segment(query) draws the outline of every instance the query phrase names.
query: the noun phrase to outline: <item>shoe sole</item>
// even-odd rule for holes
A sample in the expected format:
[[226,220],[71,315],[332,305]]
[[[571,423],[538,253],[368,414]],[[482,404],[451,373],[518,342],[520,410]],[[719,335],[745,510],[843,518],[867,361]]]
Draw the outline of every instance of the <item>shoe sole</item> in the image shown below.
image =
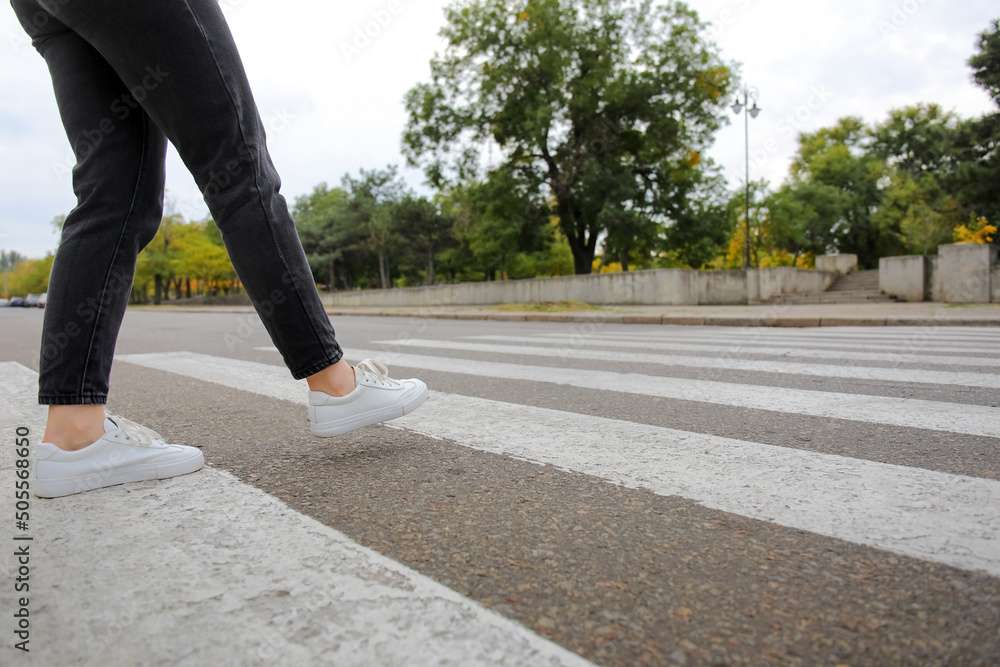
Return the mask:
[[410,413],[425,402],[429,392],[425,386],[420,392],[403,403],[371,411],[348,418],[316,425],[311,425],[310,430],[313,435],[319,437],[332,437],[346,433],[368,426],[386,422]]
[[126,467],[109,471],[101,471],[65,478],[40,480],[33,478],[33,493],[40,498],[55,498],[127,483],[165,479],[192,473],[201,469],[204,465],[204,457],[201,451],[188,458],[163,464],[145,464]]

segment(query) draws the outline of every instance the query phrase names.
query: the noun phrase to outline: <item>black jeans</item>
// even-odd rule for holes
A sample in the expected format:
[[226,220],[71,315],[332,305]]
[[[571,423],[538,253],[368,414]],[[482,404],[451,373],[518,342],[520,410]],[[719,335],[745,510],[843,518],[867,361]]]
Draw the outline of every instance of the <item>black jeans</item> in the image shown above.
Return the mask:
[[41,404],[105,404],[114,349],[131,290],[137,255],[154,237],[162,216],[167,140],[174,145],[204,195],[242,284],[294,378],[301,379],[336,363],[343,355],[321,303],[285,200],[279,193],[280,181],[265,146],[265,133],[234,41],[216,0],[10,0],[19,20],[48,65],[62,121],[76,157],[72,183],[79,202],[66,219],[49,283],[40,361],[39,400]]

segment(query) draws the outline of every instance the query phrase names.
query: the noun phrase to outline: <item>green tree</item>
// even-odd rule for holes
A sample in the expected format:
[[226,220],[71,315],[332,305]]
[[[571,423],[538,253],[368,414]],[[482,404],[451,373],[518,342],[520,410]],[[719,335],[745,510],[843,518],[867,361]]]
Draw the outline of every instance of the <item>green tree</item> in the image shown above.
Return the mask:
[[193,222],[178,226],[175,230],[173,245],[177,254],[173,261],[176,275],[175,282],[178,299],[180,295],[182,279],[187,283],[189,292],[191,279],[195,280],[201,290],[206,290],[212,294],[217,294],[220,290],[227,291],[227,286],[232,284],[236,276],[234,268],[225,249],[212,230],[216,225],[210,220],[202,223]]
[[970,119],[961,123],[957,131],[957,146],[958,158],[953,181],[957,197],[965,214],[985,217],[991,222],[1000,222],[1000,147],[1000,111],[975,119]]
[[348,207],[348,194],[343,188],[329,188],[325,182],[315,187],[311,194],[298,197],[293,208],[293,219],[311,267],[316,275],[325,276],[328,291],[333,291],[338,281],[336,270],[340,265],[342,280],[346,288],[349,275],[357,268],[356,261],[359,255],[364,254],[364,235],[360,227],[354,225]]
[[379,281],[383,290],[392,287],[390,264],[390,255],[402,245],[401,227],[393,214],[394,207],[406,194],[405,184],[399,176],[396,166],[391,165],[383,170],[361,170],[357,179],[346,174],[342,180],[342,187],[349,192],[346,220],[357,228],[365,231],[368,248],[377,256]]
[[662,232],[661,251],[673,259],[669,265],[698,269],[707,267],[718,257],[725,247],[730,229],[729,214],[724,179],[717,173],[706,169],[692,172],[691,177],[684,183],[685,187],[678,189],[677,195],[685,198],[685,205],[676,205],[674,213]]
[[988,28],[979,35],[978,53],[972,56],[968,62],[973,71],[973,79],[988,92],[996,104],[1000,107],[1000,19],[994,19]]
[[425,282],[430,285],[435,284],[435,255],[449,246],[453,241],[452,228],[453,220],[442,213],[438,204],[421,197],[406,194],[392,209],[393,215],[400,228],[410,250],[421,258],[426,267]]
[[14,265],[8,277],[8,288],[11,295],[24,296],[28,294],[40,294],[48,291],[48,283],[54,256],[50,252],[44,259],[27,259],[23,258]]
[[842,209],[845,199],[838,188],[822,183],[794,180],[784,184],[775,193],[768,194],[763,205],[767,212],[765,223],[766,235],[773,251],[782,250],[792,255],[792,266],[800,256],[825,254],[836,247],[836,237],[832,230],[843,220]]
[[[1000,220],[1000,162],[1000,110],[976,119],[972,119],[962,122],[958,128],[956,142],[958,157],[955,178],[958,188],[957,196],[965,214],[985,217],[994,224]],[[979,35],[979,52],[970,58],[969,65],[973,68],[973,79],[986,90],[996,104],[1000,107],[1000,20],[993,20],[988,29]]]
[[880,228],[872,219],[872,213],[881,201],[879,181],[883,175],[884,164],[868,150],[871,144],[870,130],[860,118],[848,117],[840,120],[834,127],[800,135],[800,148],[791,168],[793,179],[829,186],[836,189],[839,194],[836,208],[841,214],[830,230],[835,248],[841,252],[857,254],[862,267],[876,266],[880,257],[893,254],[899,249],[898,230]]
[[532,192],[524,188],[515,174],[505,167],[490,171],[484,182],[468,182],[452,189],[451,200],[459,209],[453,229],[458,241],[467,243],[476,263],[482,270],[487,281],[494,279],[498,273],[502,280],[509,276],[510,262],[520,253],[530,253],[545,250],[552,241],[551,230],[548,224],[551,214],[550,205],[533,198]]
[[159,228],[153,239],[140,254],[137,263],[135,283],[145,284],[152,280],[154,284],[154,304],[159,305],[163,298],[169,298],[169,285],[177,274],[175,261],[179,256],[178,249],[173,244],[176,227],[183,224],[183,219],[180,214],[173,214],[162,218]]
[[892,168],[887,176],[888,184],[884,188],[882,201],[873,215],[873,219],[882,229],[896,229],[905,252],[913,254],[936,254],[939,244],[951,242],[954,228],[962,222],[958,201],[943,189],[937,176],[932,173],[926,173],[916,179],[908,172]]
[[4,291],[0,296],[6,298],[10,296],[10,273],[16,265],[28,259],[16,251],[1,250],[0,253],[0,271],[2,271],[4,276]]
[[417,85],[405,95],[409,121],[403,138],[404,152],[412,164],[423,164],[431,184],[439,188],[482,178],[482,151],[488,144],[497,147],[502,170],[516,178],[523,192],[540,201],[553,200],[561,229],[573,253],[576,273],[590,273],[599,236],[614,233],[616,248],[623,248],[630,233],[649,233],[657,227],[639,222],[638,215],[654,221],[676,212],[667,207],[695,156],[700,154],[724,119],[723,105],[731,85],[731,71],[704,35],[706,27],[691,8],[674,0],[655,5],[648,0],[539,0],[527,6],[500,0],[468,0],[446,8],[446,26],[441,30],[449,48],[431,62],[432,81]]
[[223,244],[221,235],[212,218],[202,221],[184,221],[180,213],[164,217],[155,238],[140,252],[137,262],[132,297],[134,302],[145,303],[148,296],[148,286],[151,281],[154,285],[154,304],[160,304],[164,298],[169,298],[171,288],[177,299],[192,296],[192,281],[196,283],[199,293],[226,293],[235,288],[238,283],[235,271]]
[[955,159],[955,135],[959,120],[954,113],[943,111],[937,104],[919,104],[890,111],[888,119],[868,132],[873,140],[867,149],[870,155],[918,180],[925,174],[933,174],[939,178],[954,171]]

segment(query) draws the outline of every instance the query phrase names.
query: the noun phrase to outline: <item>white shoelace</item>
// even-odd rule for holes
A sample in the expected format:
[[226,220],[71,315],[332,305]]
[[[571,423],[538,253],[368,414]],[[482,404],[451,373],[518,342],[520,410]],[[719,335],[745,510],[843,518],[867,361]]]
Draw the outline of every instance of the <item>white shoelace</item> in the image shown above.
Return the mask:
[[399,386],[399,382],[388,377],[388,370],[387,366],[378,361],[370,359],[365,359],[356,364],[355,368],[361,371],[363,375],[372,379],[378,382],[382,385],[395,386]]
[[109,416],[110,420],[115,423],[128,439],[140,446],[148,447],[157,442],[163,445],[164,439],[160,434],[146,427],[125,418],[118,416]]

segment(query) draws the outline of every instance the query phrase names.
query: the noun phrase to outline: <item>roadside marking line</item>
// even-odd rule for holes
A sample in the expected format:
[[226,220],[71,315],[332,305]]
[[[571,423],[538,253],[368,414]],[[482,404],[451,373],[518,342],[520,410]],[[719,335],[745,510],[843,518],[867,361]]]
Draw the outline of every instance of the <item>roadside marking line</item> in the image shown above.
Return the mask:
[[[980,569],[1000,577],[1000,482],[682,431],[574,413],[433,391],[429,400],[418,410],[387,425],[452,440],[464,446],[594,476],[632,488],[646,488],[660,495],[680,495],[713,508],[965,569]],[[238,360],[183,353],[128,355],[122,360],[283,400],[293,395],[302,403],[306,394],[303,383],[291,379],[283,367]]]
[[[160,642],[159,660],[195,664],[230,664],[234,659],[268,663],[277,654],[287,663],[308,664],[342,661],[353,664],[438,664],[588,666],[589,662],[421,574],[371,550],[224,471],[209,467],[200,472],[165,480],[112,487],[52,500],[32,499],[31,524],[45,539],[31,561],[43,575],[32,589],[32,622],[37,636],[59,639],[44,643],[38,652],[47,664],[72,664],[84,654],[104,664],[138,664],[150,661],[150,641],[163,619],[169,619],[172,636],[185,638],[181,644]],[[23,380],[31,371],[11,362],[0,363],[0,431],[12,434],[17,426],[29,426],[35,444],[44,429],[45,408],[34,403],[34,379],[26,392]],[[133,629],[111,636],[107,630],[126,613]],[[0,467],[13,467],[14,447],[1,448]]]
[[639,363],[702,369],[731,370],[875,381],[916,383],[1000,389],[1000,374],[985,374],[981,373],[816,364],[771,360],[750,360],[727,357],[704,357],[626,352],[611,350],[581,350],[570,347],[551,347],[473,343],[449,340],[407,339],[372,341],[373,344],[384,345],[391,351],[412,347],[446,350],[467,351],[509,355],[513,357],[524,355],[566,359],[609,361],[621,363]]
[[671,342],[661,342],[625,340],[593,340],[583,336],[569,340],[556,340],[534,336],[481,335],[477,336],[462,337],[463,340],[475,340],[518,343],[532,343],[575,348],[585,347],[701,352],[707,352],[727,358],[735,354],[750,354],[791,358],[848,360],[853,361],[877,361],[885,363],[985,367],[1000,367],[1000,358],[947,356],[939,356],[915,353],[888,352],[845,352],[827,348],[807,349],[772,346],[744,346],[737,344],[728,345],[721,343],[712,345]]

